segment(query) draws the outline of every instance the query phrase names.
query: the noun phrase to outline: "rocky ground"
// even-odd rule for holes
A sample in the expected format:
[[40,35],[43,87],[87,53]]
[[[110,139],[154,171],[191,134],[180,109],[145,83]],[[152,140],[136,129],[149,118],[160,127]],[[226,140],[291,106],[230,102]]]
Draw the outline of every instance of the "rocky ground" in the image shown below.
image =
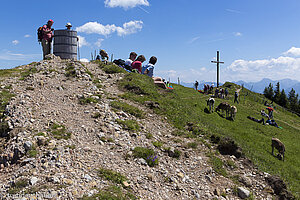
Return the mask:
[[[6,116],[5,120],[8,124],[9,133],[3,134],[5,141],[0,159],[1,166],[0,177],[0,195],[2,199],[32,199],[36,197],[40,199],[76,199],[96,194],[100,190],[112,184],[109,180],[99,176],[98,169],[109,169],[126,176],[128,180],[123,182],[120,187],[125,191],[129,191],[141,199],[237,199],[249,197],[249,199],[273,199],[274,192],[265,180],[269,175],[256,169],[247,159],[218,155],[225,163],[232,163],[225,166],[228,173],[227,177],[222,176],[214,170],[208,154],[210,151],[214,152],[215,147],[204,143],[195,148],[188,148],[187,144],[193,139],[172,136],[174,129],[163,117],[157,115],[149,108],[142,105],[136,105],[146,113],[145,118],[138,118],[128,113],[112,108],[110,102],[120,98],[121,91],[117,87],[116,81],[123,78],[121,74],[106,74],[99,68],[98,64],[69,61],[64,61],[52,56],[52,59],[39,62],[35,64],[36,72],[29,75],[22,80],[18,77],[11,77],[2,82],[2,88],[9,87],[10,92],[15,94],[6,109]],[[157,153],[159,161],[158,165],[154,167],[149,167],[144,159],[132,157],[132,150],[138,146],[154,149]],[[117,123],[116,119],[137,121],[142,129],[137,132],[127,130]],[[179,159],[171,157],[170,154],[175,148],[182,153]],[[80,104],[79,99],[93,98],[95,103]],[[152,141],[161,141],[163,147],[154,147]],[[26,69],[32,66],[21,66]],[[127,104],[135,105],[133,101]],[[60,134],[55,136],[55,130]],[[170,147],[168,151],[164,147]]]

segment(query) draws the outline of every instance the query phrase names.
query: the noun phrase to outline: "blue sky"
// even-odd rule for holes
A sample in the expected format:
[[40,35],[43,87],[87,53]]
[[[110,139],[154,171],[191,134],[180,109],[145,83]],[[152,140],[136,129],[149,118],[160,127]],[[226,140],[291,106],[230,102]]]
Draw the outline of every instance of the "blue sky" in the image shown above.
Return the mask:
[[300,28],[299,24],[300,14],[300,0],[294,0],[192,0],[88,0],[40,1],[34,0],[29,1],[13,0],[1,2],[0,13],[0,68],[9,68],[28,63],[41,60],[42,56],[41,47],[37,41],[36,31],[38,27],[46,23],[49,18],[54,20],[53,29],[64,29],[67,22],[71,22],[80,37],[80,58],[91,59],[90,53],[103,48],[110,54],[114,54],[114,58],[126,59],[131,51],[145,55],[147,61],[154,54],[158,59],[154,74],[176,82],[178,76],[182,82],[194,82],[195,80],[216,81],[216,65],[209,63],[216,57],[216,51],[220,50],[221,60],[225,62],[221,67],[221,82],[242,80],[247,81],[256,81],[266,78],[277,80],[285,78],[290,78],[300,81]]

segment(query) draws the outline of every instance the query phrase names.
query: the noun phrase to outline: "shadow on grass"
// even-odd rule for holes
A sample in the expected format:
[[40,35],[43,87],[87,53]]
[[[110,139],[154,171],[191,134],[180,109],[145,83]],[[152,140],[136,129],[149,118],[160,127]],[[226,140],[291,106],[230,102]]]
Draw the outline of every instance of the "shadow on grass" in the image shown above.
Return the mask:
[[209,110],[207,109],[209,108],[205,108],[204,111],[205,113],[210,114],[211,114]]

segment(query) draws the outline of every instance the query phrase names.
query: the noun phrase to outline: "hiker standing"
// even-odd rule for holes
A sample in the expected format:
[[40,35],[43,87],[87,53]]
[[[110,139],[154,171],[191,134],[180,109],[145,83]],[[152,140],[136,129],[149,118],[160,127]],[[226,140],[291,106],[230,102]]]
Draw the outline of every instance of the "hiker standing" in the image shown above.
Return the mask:
[[274,109],[272,107],[268,107],[266,108],[268,111],[269,119],[273,119],[273,113]]
[[51,45],[53,37],[53,31],[54,29],[52,28],[53,22],[54,24],[53,20],[49,19],[51,20],[48,20],[47,24],[42,27],[42,41],[43,55],[43,59],[45,59],[45,56],[49,54],[51,54]]
[[197,80],[196,79],[195,85],[195,89],[198,90],[198,86],[199,84]]
[[234,100],[234,104],[236,101],[239,105],[238,97],[238,93],[239,92],[235,91]]
[[67,29],[67,30],[71,30],[72,26],[70,22],[69,22],[65,25]]
[[227,88],[225,88],[225,95],[226,99],[229,93]]

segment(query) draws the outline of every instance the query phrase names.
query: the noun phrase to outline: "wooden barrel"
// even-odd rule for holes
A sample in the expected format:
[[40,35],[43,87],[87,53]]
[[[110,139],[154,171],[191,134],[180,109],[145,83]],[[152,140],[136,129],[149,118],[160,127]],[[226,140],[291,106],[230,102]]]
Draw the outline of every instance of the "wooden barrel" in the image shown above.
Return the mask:
[[54,33],[54,39],[53,50],[53,54],[60,57],[62,59],[77,59],[77,32],[72,30],[55,30]]

